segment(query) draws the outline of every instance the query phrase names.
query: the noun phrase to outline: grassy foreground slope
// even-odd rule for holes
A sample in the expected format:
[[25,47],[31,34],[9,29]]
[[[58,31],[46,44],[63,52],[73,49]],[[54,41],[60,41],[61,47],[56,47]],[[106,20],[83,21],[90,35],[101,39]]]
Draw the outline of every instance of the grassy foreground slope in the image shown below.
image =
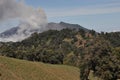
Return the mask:
[[38,62],[33,62],[22,60],[15,59],[11,58],[3,57],[0,56],[0,80],[79,80],[79,70],[78,68],[64,65],[56,65],[46,64]]

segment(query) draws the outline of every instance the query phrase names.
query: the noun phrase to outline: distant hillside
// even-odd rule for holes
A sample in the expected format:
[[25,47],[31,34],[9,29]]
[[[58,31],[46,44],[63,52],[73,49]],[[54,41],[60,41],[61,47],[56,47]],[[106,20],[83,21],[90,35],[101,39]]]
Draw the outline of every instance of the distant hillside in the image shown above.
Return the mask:
[[0,37],[4,37],[3,38],[16,34],[17,34],[17,29],[18,31],[19,27],[14,27],[10,29],[5,31],[0,34]]
[[[49,24],[45,27],[46,28],[42,30],[41,28],[41,32],[43,32],[49,30],[60,30],[68,28],[69,29],[77,29],[75,30],[84,29],[86,31],[87,31],[89,30],[77,24],[72,24],[63,22],[57,23],[56,23],[50,22],[52,23],[47,23]],[[19,26],[18,27],[14,27],[1,33],[0,34],[0,38],[4,38],[12,36],[16,34],[17,34],[18,30],[20,29]],[[35,32],[39,32],[36,30],[31,30],[31,33]],[[23,33],[24,35],[25,33],[25,29]]]
[[46,64],[39,62],[31,62],[23,60],[19,60],[5,57],[1,57],[0,55],[0,80],[79,80],[79,69],[75,67],[72,67],[64,65],[56,65]]
[[50,24],[49,22],[47,26],[48,30],[60,30],[68,28],[69,29],[76,29],[77,30],[82,29],[86,31],[87,31],[89,30],[77,24],[72,24],[63,22],[57,23],[55,23],[51,22]]

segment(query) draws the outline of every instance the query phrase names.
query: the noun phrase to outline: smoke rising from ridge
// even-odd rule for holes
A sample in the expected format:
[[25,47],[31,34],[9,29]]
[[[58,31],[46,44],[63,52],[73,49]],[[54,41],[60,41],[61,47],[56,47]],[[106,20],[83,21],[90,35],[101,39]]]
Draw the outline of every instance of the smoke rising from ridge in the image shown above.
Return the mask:
[[47,23],[47,19],[45,13],[42,9],[38,8],[40,9],[35,9],[30,6],[26,5],[23,1],[9,0],[0,0],[0,21],[5,21],[9,19],[18,19],[20,21],[19,28],[17,31],[17,33],[11,36],[7,36],[7,37],[5,36],[4,38],[0,38],[0,41],[12,41],[17,42],[15,41],[20,41],[30,36],[32,33],[37,31],[38,32],[44,31],[46,29],[45,27]]

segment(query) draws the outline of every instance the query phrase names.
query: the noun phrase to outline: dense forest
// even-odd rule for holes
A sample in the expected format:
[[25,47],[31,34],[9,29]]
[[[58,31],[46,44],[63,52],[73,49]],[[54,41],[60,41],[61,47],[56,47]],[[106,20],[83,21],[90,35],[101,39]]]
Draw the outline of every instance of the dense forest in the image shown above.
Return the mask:
[[89,80],[89,75],[91,71],[93,72],[94,76],[98,77],[103,80],[115,80],[120,79],[120,36],[120,32],[104,33],[105,32],[98,33],[93,30],[85,31],[82,29],[77,30],[73,29],[64,29],[59,31],[55,30],[50,30],[40,33],[34,33],[28,38],[20,42],[6,42],[8,43],[1,42],[0,45],[0,55],[10,57],[27,60],[34,61],[35,61],[54,64],[63,64],[68,65],[75,66],[80,68],[80,76],[81,80]]

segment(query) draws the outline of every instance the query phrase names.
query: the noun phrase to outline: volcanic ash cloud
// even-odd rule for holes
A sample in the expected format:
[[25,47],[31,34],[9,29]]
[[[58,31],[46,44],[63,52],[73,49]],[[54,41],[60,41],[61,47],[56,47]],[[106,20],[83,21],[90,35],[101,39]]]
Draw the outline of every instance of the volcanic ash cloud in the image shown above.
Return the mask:
[[17,42],[15,41],[20,41],[28,37],[34,32],[41,32],[45,30],[46,29],[47,19],[45,13],[41,8],[37,9],[35,9],[30,6],[26,5],[23,1],[9,0],[0,0],[0,21],[3,22],[4,22],[9,19],[18,19],[20,23],[18,26],[19,26],[18,30],[17,31],[15,35],[14,33],[14,35],[2,38],[0,38],[0,41],[12,41]]

